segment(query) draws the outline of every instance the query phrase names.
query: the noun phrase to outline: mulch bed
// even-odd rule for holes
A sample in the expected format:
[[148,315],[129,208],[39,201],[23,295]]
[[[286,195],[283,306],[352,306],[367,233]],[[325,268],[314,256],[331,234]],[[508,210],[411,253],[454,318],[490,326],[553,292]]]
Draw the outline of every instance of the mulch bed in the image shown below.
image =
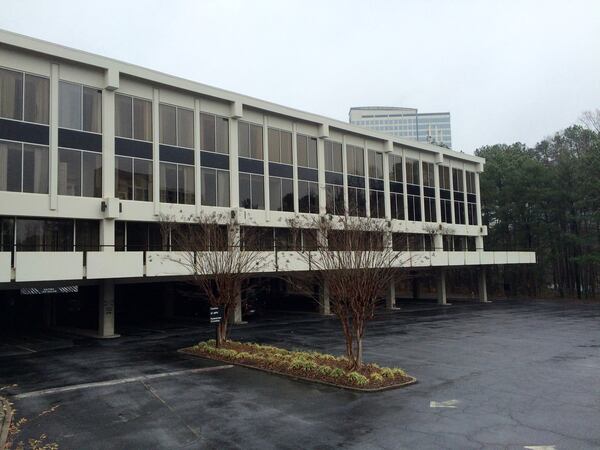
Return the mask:
[[348,369],[349,363],[345,357],[337,357],[316,352],[291,351],[272,346],[232,341],[228,341],[219,348],[215,347],[214,339],[179,351],[191,355],[234,364],[307,381],[330,385],[342,388],[366,392],[374,392],[401,387],[416,383],[416,379],[408,375],[401,369],[380,367],[376,364],[363,364],[361,368],[353,371]]

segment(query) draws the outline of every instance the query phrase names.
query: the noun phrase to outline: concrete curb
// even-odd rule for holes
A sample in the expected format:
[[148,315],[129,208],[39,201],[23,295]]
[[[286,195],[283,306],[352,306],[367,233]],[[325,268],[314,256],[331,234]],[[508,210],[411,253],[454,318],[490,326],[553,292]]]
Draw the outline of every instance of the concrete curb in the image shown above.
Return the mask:
[[282,372],[272,370],[268,370],[263,368],[247,364],[239,363],[223,359],[199,355],[192,351],[185,348],[176,351],[180,353],[195,357],[209,360],[222,362],[259,371],[279,376],[285,377],[289,379],[298,380],[311,383],[315,383],[346,390],[364,393],[373,393],[402,388],[418,383],[418,380],[414,377],[407,375],[410,380],[403,383],[377,388],[362,388],[340,385],[321,380],[289,374]]
[[13,410],[11,405],[5,397],[0,397],[0,450],[5,448],[12,419],[13,415]]

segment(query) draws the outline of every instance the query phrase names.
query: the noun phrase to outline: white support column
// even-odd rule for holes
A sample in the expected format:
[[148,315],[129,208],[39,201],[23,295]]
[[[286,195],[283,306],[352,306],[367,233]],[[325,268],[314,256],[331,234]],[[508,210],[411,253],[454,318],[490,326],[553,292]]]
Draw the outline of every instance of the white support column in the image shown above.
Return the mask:
[[114,321],[114,280],[106,280],[102,281],[99,287],[99,300],[98,333],[97,337],[102,338],[115,338],[120,336],[115,334]]
[[[102,169],[102,199],[115,198],[115,92],[111,89],[105,88],[102,93]],[[104,219],[100,221],[100,239],[101,251],[114,251],[115,239],[115,219]],[[118,84],[118,73],[116,83]]]
[[395,280],[392,280],[389,285],[389,287],[386,298],[386,309],[391,310],[400,309],[396,307],[396,297]]
[[159,146],[160,140],[160,125],[159,116],[160,94],[159,89],[155,88],[153,90],[152,117],[152,124],[153,154],[153,195],[154,215],[157,216],[160,214],[160,150]]
[[404,216],[405,224],[408,219],[408,205],[407,182],[406,159],[405,151],[406,150],[402,149],[402,170],[403,190]]
[[483,237],[481,233],[482,219],[481,203],[480,188],[480,178],[479,173],[477,170],[475,173],[475,183],[477,206],[477,210],[476,214],[477,218],[477,225],[481,228],[478,232],[479,234],[475,237],[476,251],[484,251],[484,246]]
[[366,216],[369,217],[371,216],[370,211],[371,211],[370,202],[370,190],[369,179],[370,175],[369,171],[368,154],[368,146],[366,138],[363,142],[363,160],[364,176],[365,184],[364,188],[365,194],[365,208]]
[[455,210],[454,203],[454,192],[453,165],[452,160],[450,160],[449,165],[449,175],[450,189],[451,211],[451,219],[452,224],[456,224]]
[[448,305],[447,301],[446,280],[446,270],[442,269],[438,271],[437,280],[437,300],[438,304],[443,305]]
[[443,154],[437,154],[435,160],[435,162],[433,166],[434,170],[435,197],[435,202],[436,222],[441,225],[441,206],[440,185],[440,181],[439,172],[441,165],[443,162]]
[[49,197],[50,201],[49,206],[50,210],[58,210],[58,137],[59,115],[59,64],[51,64],[50,91],[50,108],[49,123],[50,127],[49,164],[50,171],[49,176]]
[[328,286],[326,281],[323,281],[320,287],[319,296],[319,310],[320,314],[325,315],[331,315],[329,292]]
[[482,266],[479,271],[478,277],[479,279],[479,296],[480,302],[485,303],[489,303],[487,292],[486,269]]
[[[465,220],[465,224],[469,224],[468,217],[467,188],[466,175],[466,171],[464,167],[463,168],[462,172],[463,176],[463,207]],[[465,243],[465,249],[466,247],[466,241]]]
[[423,167],[423,162],[421,159],[421,154],[418,160],[419,185],[420,191],[420,200],[421,218],[421,222],[425,224],[425,211],[424,190]]
[[264,195],[265,217],[267,221],[270,219],[270,190],[269,173],[268,134],[268,117],[265,113],[263,116],[263,156],[264,178]]
[[346,135],[342,135],[342,159],[343,181],[344,202],[344,206],[346,213],[345,215],[348,215],[349,207],[348,181],[347,153]]

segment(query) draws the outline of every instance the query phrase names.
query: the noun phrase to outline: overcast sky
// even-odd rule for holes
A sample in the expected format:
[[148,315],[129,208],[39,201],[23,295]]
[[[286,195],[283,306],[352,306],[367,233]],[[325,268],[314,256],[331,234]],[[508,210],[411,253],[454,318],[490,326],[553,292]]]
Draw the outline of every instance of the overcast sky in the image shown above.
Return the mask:
[[350,106],[381,105],[414,107],[423,112],[451,111],[453,148],[471,153],[480,145],[519,141],[531,144],[577,121],[582,111],[600,108],[600,0],[536,1],[519,0],[473,1],[282,0],[108,1],[102,2],[1,0],[0,28],[89,51],[295,108],[347,121]]

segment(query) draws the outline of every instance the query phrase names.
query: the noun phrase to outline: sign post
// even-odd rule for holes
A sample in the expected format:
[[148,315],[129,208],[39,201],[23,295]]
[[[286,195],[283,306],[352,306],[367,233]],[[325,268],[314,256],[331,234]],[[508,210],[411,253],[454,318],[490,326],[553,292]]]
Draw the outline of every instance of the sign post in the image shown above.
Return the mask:
[[210,323],[212,323],[216,324],[215,333],[215,345],[217,345],[219,336],[218,335],[218,328],[221,322],[224,308],[222,306],[214,307],[211,306],[209,310],[209,315]]

